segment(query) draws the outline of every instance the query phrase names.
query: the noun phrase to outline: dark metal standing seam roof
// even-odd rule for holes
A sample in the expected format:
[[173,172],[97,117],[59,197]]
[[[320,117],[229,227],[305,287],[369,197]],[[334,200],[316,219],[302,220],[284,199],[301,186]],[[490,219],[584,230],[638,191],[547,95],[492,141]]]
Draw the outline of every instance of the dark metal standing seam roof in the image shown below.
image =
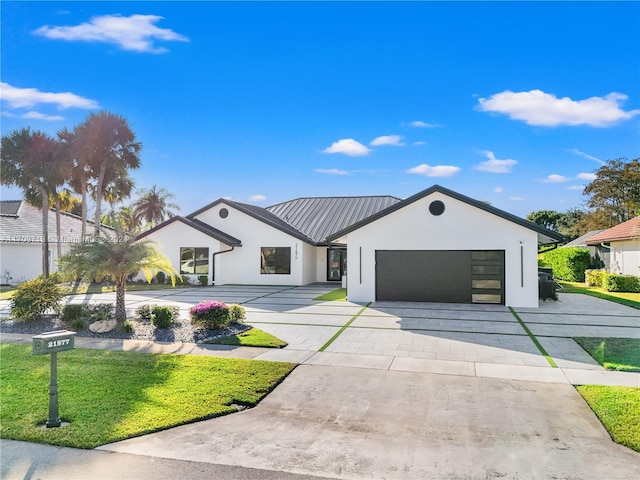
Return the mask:
[[312,197],[300,198],[274,205],[265,209],[319,244],[325,243],[328,236],[391,206],[402,200],[391,196],[367,196],[365,197]]

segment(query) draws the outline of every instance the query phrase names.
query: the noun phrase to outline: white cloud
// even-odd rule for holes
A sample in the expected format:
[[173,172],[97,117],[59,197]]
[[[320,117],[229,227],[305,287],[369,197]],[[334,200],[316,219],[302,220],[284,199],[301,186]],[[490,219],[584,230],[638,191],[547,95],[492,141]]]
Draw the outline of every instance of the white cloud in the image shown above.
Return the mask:
[[411,127],[420,128],[435,128],[440,126],[439,124],[427,123],[423,121],[415,121],[405,124]]
[[503,193],[504,190],[503,187],[497,187],[493,189],[494,193]]
[[564,176],[556,174],[549,174],[544,180],[544,182],[549,183],[563,183],[567,181],[567,178]]
[[582,156],[586,158],[597,162],[604,166],[605,162],[598,158],[590,155],[584,152],[582,152],[575,148],[571,148],[573,149],[568,149],[568,151],[576,155]]
[[423,141],[416,141],[412,143],[414,144],[412,145],[417,146],[424,145],[427,143]]
[[399,146],[403,146],[406,144],[402,142],[403,137],[399,135],[383,135],[385,136],[380,136],[376,138],[372,141],[370,143],[371,146],[380,146],[384,145]]
[[461,170],[459,167],[447,165],[430,166],[426,164],[421,164],[406,170],[406,173],[423,175],[429,177],[450,177],[455,175]]
[[332,169],[315,169],[314,171],[317,173],[342,176],[348,175],[352,175],[350,173],[346,171],[334,168]]
[[120,15],[108,15],[93,17],[90,21],[74,26],[44,26],[37,29],[33,33],[52,39],[74,41],[104,42],[116,45],[124,50],[137,52],[164,53],[169,51],[162,47],[156,47],[153,41],[176,41],[189,42],[188,38],[169,29],[159,28],[154,24],[164,18],[156,15],[143,15],[135,14],[128,17],[124,17]]
[[34,88],[21,88],[15,87],[7,83],[2,82],[0,85],[0,98],[8,104],[10,108],[32,108],[41,104],[53,104],[59,109],[75,108],[90,109],[100,108],[98,104],[95,100],[84,98],[69,92],[56,93],[48,92],[42,92]]
[[30,111],[20,116],[24,119],[32,119],[50,121],[59,121],[64,119],[64,117],[59,115],[49,115],[43,114],[39,112],[34,111]]
[[527,200],[523,197],[511,196],[510,195],[509,200],[514,201],[522,201]]
[[260,202],[266,200],[267,197],[263,195],[259,194],[258,194],[250,197],[249,200],[253,202]]
[[341,139],[335,142],[333,142],[331,146],[326,148],[323,153],[333,154],[334,153],[341,153],[350,156],[365,156],[369,154],[371,150],[369,148],[353,139],[349,138],[350,139]]
[[573,186],[569,186],[565,189],[570,190],[583,190],[584,187],[583,186],[575,185],[571,185]]
[[578,179],[585,180],[590,182],[596,179],[596,175],[593,173],[579,173],[577,176]]
[[558,98],[554,95],[546,93],[540,90],[533,90],[526,92],[513,92],[507,90],[493,95],[487,99],[483,98],[479,99],[479,107],[481,111],[505,113],[512,119],[521,120],[530,125],[551,127],[563,125],[575,126],[580,125],[588,125],[596,127],[608,127],[622,120],[626,120],[640,114],[640,110],[623,111],[618,104],[627,99],[627,95],[613,92],[603,97],[593,97],[582,100],[573,100],[568,97]]
[[510,173],[513,166],[517,164],[517,161],[512,159],[503,159],[505,160],[496,159],[494,153],[490,151],[483,151],[482,154],[486,156],[489,160],[480,163],[475,169],[480,171],[484,171],[492,173]]

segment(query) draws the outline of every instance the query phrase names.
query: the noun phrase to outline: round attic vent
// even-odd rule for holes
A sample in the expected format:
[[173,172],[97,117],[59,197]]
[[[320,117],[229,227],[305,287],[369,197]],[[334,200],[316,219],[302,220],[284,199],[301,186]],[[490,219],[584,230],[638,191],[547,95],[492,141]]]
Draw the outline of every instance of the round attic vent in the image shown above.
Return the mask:
[[219,216],[224,219],[225,217],[226,219],[229,213],[227,208],[221,208],[219,212]]
[[445,206],[443,202],[439,200],[437,200],[432,202],[429,206],[429,210],[432,215],[437,216],[441,215],[445,210]]

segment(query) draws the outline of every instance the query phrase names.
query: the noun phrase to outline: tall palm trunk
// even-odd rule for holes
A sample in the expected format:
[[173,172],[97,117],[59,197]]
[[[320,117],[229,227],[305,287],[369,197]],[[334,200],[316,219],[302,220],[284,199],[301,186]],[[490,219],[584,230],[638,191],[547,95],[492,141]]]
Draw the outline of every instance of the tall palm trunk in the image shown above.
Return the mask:
[[81,214],[82,218],[81,223],[81,240],[83,243],[86,241],[87,219],[87,185],[84,180],[81,185],[81,199],[82,197]]
[[125,297],[126,277],[117,279],[116,284],[116,299],[115,314],[115,318],[117,322],[125,322],[126,320]]
[[49,242],[48,223],[49,201],[48,193],[42,184],[38,184],[37,187],[40,193],[42,199],[42,203],[41,207],[42,211],[42,232],[43,236],[42,241],[42,274],[46,279],[49,275]]
[[56,193],[55,196],[56,220],[56,224],[57,246],[57,256],[58,260],[62,255],[61,242],[61,214],[60,212],[61,208],[61,202],[58,193]]
[[100,233],[101,219],[101,207],[103,195],[104,184],[104,180],[106,173],[107,166],[107,162],[103,161],[100,167],[96,189],[96,199],[95,214],[94,235],[98,237]]

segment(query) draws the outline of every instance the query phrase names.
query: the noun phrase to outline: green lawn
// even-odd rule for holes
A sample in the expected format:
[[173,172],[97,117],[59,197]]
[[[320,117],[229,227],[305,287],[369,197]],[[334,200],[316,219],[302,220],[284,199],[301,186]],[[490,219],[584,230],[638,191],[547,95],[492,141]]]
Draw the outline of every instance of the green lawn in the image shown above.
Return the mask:
[[339,288],[337,289],[315,298],[312,300],[319,301],[346,301],[346,288]]
[[624,387],[610,387],[593,385],[575,387],[596,414],[615,442],[626,446],[640,453],[640,388]]
[[585,337],[578,337],[573,339],[591,355],[594,359],[608,370],[612,370],[640,372],[640,338],[607,338]]
[[286,342],[268,333],[256,328],[251,328],[251,329],[239,334],[220,338],[206,342],[210,344],[219,344],[239,346],[261,347],[272,348],[282,348],[288,345]]
[[89,448],[183,424],[227,414],[237,410],[232,404],[254,406],[293,370],[294,364],[208,357],[150,354],[81,349],[58,353],[58,369],[60,416],[63,421],[70,422],[70,426],[48,429],[39,427],[47,420],[48,410],[49,356],[32,356],[31,346],[4,344],[0,346],[2,365],[0,371],[0,405],[0,437],[19,440],[80,448]]
[[620,292],[606,292],[602,289],[597,287],[586,287],[584,283],[559,281],[558,283],[563,287],[560,291],[562,293],[580,293],[608,300],[614,302],[629,306],[633,308],[640,309],[640,293]]

